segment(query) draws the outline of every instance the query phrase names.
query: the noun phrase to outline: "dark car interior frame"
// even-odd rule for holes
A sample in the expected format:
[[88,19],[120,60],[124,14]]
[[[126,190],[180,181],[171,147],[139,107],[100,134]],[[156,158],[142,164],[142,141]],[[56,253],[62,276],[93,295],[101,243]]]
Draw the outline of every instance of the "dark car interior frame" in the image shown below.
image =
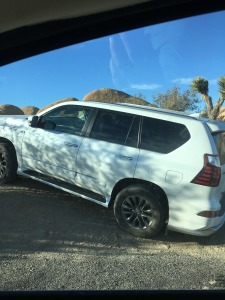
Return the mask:
[[[127,6],[102,12],[69,18],[52,20],[28,25],[14,28],[10,30],[2,32],[0,27],[0,66],[41,53],[78,43],[104,36],[145,26],[182,18],[221,10],[225,9],[225,5],[224,0],[151,0],[147,1],[145,0],[127,1],[127,3],[131,2],[133,4]],[[8,0],[0,0],[0,15],[8,12],[4,12],[4,3]],[[13,1],[18,5],[24,5],[30,1],[18,1]],[[87,2],[94,6],[96,2],[102,1],[83,1],[83,3]],[[61,1],[62,10],[67,1]],[[74,8],[80,1],[74,1]],[[45,1],[47,7],[48,1]]]
[[[187,17],[224,10],[225,4],[225,0],[133,0],[122,1],[125,5],[121,5],[121,0],[112,2],[113,9],[106,9],[104,12],[104,5],[109,6],[109,2],[93,0],[73,1],[75,12],[79,3],[88,8],[80,16],[63,18],[58,19],[53,17],[46,21],[27,24],[24,26],[16,25],[16,10],[18,6],[20,12],[26,11],[36,1],[32,0],[0,0],[0,67],[16,61],[62,47],[113,34],[145,26]],[[220,299],[225,296],[224,290],[180,291],[167,291],[163,290],[159,291],[136,291],[131,291],[27,291],[7,292],[1,291],[0,295],[5,298],[9,297],[14,298],[23,297],[40,298],[41,296],[59,298],[78,298],[87,299],[88,296],[101,298],[122,296],[131,298],[154,299],[169,296],[173,299],[180,299],[182,295],[205,296]],[[9,23],[13,16],[15,24],[10,30],[1,30],[1,24],[7,26],[8,24],[1,23],[1,15]],[[53,1],[47,0],[39,0],[39,4],[43,6],[43,14],[50,10],[48,5],[53,4]],[[96,3],[103,7],[94,13],[90,13],[90,6],[94,7]],[[58,6],[61,2],[62,11],[69,0],[56,1]]]

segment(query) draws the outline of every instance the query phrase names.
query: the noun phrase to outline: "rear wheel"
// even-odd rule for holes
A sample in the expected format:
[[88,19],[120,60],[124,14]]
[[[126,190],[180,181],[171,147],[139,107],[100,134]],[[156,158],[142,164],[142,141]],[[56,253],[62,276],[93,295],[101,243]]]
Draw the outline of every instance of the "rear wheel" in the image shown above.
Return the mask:
[[149,238],[157,234],[164,226],[166,222],[167,212],[167,208],[163,204],[160,198],[153,191],[149,190],[146,186],[140,185],[136,185],[134,186],[129,186],[119,192],[115,200],[114,205],[114,213],[117,221],[120,227],[126,231],[136,236],[145,238]]
[[15,151],[13,147],[9,144],[5,143],[0,143],[0,184],[2,184],[14,181],[16,179],[17,171],[17,161]]

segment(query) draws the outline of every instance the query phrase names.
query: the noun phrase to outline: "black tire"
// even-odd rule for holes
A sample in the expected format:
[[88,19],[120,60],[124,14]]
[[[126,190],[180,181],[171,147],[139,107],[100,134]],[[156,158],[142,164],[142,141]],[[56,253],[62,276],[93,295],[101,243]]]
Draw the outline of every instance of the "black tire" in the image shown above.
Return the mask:
[[11,182],[15,180],[17,175],[17,160],[15,151],[12,145],[5,143],[0,143],[0,184],[3,184]]
[[116,197],[114,204],[114,214],[119,225],[122,229],[136,236],[143,238],[149,238],[154,236],[162,230],[165,225],[167,217],[167,207],[161,200],[154,191],[152,191],[145,186],[141,185],[132,185],[134,186],[129,186],[120,191]]

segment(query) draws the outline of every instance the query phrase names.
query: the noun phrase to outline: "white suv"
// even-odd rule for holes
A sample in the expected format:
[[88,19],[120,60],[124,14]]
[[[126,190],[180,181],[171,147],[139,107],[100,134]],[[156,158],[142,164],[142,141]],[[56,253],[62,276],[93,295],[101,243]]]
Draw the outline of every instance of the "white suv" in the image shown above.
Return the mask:
[[191,116],[186,114],[143,106],[118,103],[113,104],[87,101],[89,102],[72,101],[59,104],[44,111],[36,116],[0,117],[0,184],[14,180],[17,173],[40,181],[97,203],[106,207],[113,207],[116,219],[121,228],[139,237],[150,237],[167,228],[173,230],[194,235],[205,236],[212,234],[224,224],[225,216],[225,198],[223,197],[225,189],[225,123]]

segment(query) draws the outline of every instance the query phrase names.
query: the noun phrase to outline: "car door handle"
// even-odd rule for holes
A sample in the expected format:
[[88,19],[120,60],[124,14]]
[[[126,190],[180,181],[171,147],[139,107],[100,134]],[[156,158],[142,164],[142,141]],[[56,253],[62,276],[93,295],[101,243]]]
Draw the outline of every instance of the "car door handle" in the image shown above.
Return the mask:
[[134,158],[132,157],[121,155],[117,155],[119,154],[115,155],[116,157],[124,160],[131,160]]
[[70,143],[66,143],[66,141],[64,144],[69,147],[73,147],[77,148],[79,146],[76,144]]

